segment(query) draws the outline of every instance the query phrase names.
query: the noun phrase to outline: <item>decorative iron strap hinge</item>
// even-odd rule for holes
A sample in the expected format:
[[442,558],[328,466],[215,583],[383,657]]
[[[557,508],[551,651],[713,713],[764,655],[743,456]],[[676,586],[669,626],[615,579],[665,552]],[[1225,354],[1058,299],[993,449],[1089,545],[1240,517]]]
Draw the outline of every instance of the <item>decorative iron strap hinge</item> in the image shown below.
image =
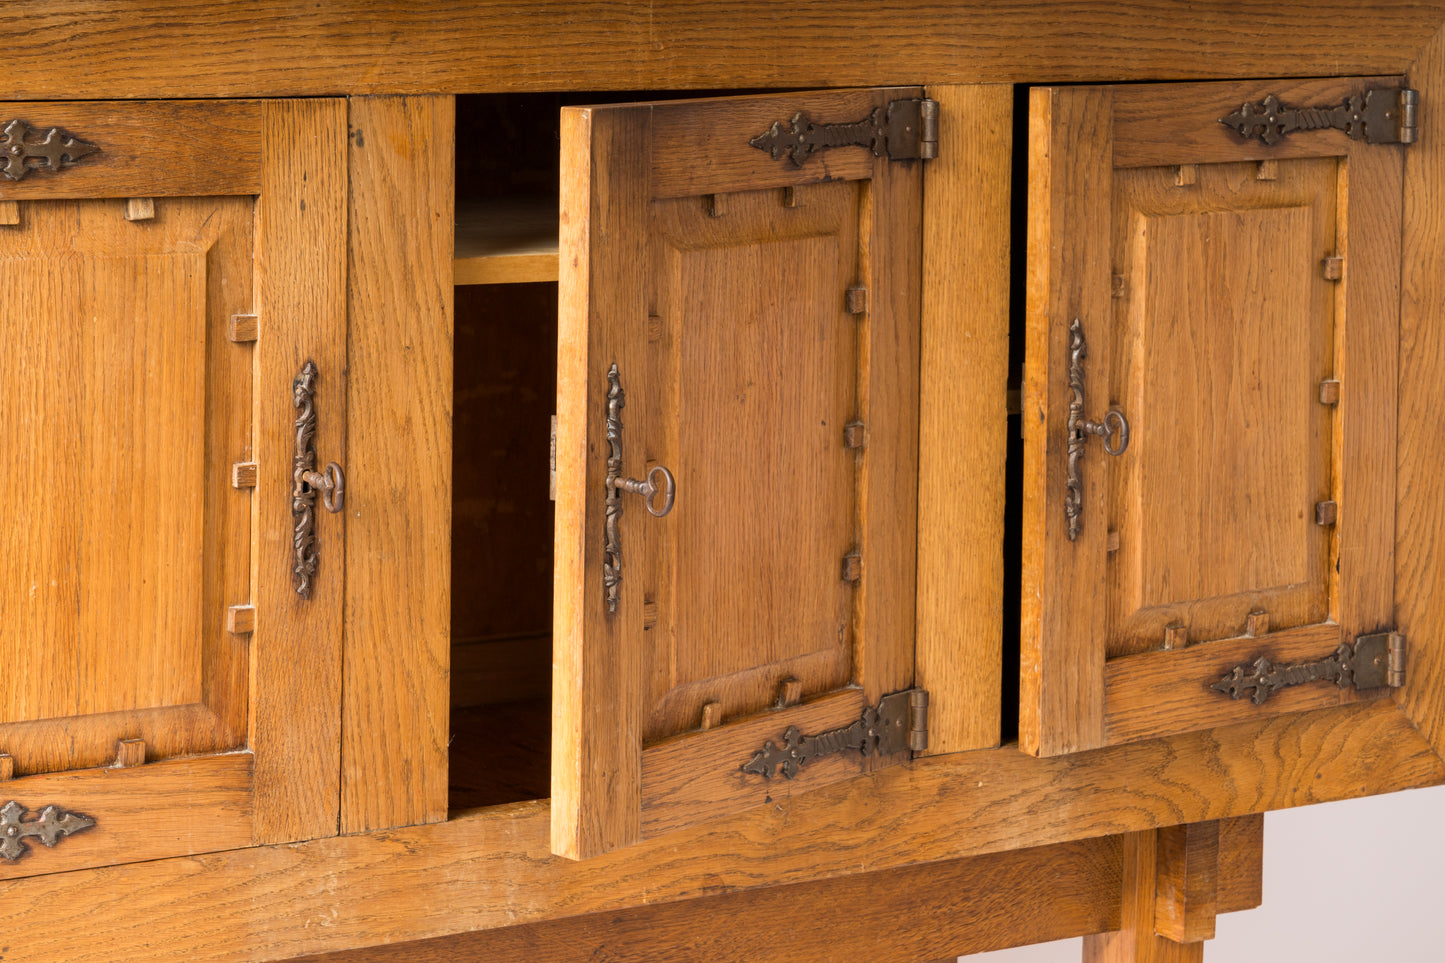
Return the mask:
[[1353,685],[1357,690],[1386,686],[1397,688],[1404,685],[1406,669],[1406,639],[1396,631],[1358,636],[1354,644],[1342,643],[1330,656],[1315,662],[1284,665],[1275,665],[1263,655],[1253,663],[1240,664],[1209,687],[1238,700],[1248,692],[1254,705],[1263,704],[1277,689],[1314,681],[1334,681],[1341,689]]
[[884,696],[876,707],[865,707],[859,719],[850,725],[814,736],[806,736],[790,725],[782,734],[783,746],[768,741],[741,767],[741,771],[771,778],[775,769],[779,769],[785,778],[792,779],[802,766],[819,757],[847,750],[855,750],[865,757],[874,755],[885,756],[906,750],[919,751],[927,748],[927,714],[929,698],[927,691],[915,688]]
[[1344,131],[1349,138],[1373,144],[1414,143],[1418,136],[1417,121],[1418,91],[1407,88],[1378,88],[1347,97],[1340,105],[1324,107],[1300,107],[1283,105],[1273,93],[1257,103],[1248,102],[1219,121],[1246,140],[1256,137],[1267,145],[1273,145],[1292,132],[1334,128]]
[[11,799],[0,810],[0,856],[10,862],[29,854],[30,848],[24,841],[27,837],[37,839],[47,847],[54,847],[62,837],[78,833],[95,826],[96,822],[92,817],[63,810],[53,805],[46,805],[35,819],[26,819],[31,810]]
[[749,140],[750,145],[769,154],[776,161],[786,158],[795,167],[801,167],[814,153],[834,147],[860,146],[869,148],[875,156],[897,160],[936,159],[938,147],[939,110],[937,101],[917,98],[896,100],[874,109],[868,116],[853,122],[817,124],[803,111],[796,112],[790,121],[775,120],[768,130]]

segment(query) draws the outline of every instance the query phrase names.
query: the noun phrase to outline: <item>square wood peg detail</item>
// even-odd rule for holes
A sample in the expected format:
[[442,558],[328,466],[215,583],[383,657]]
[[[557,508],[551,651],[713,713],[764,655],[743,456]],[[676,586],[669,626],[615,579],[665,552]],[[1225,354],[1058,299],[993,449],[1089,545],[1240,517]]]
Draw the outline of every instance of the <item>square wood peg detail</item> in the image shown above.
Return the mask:
[[1341,390],[1341,386],[1338,380],[1330,379],[1321,382],[1319,386],[1319,397],[1320,403],[1329,406],[1333,406],[1339,403]]
[[796,705],[801,701],[802,689],[801,681],[790,676],[780,681],[778,691],[777,700],[775,704],[775,708],[786,708]]
[[248,604],[229,606],[226,621],[227,631],[232,634],[248,634],[254,632],[256,620],[256,611],[254,605]]
[[1258,610],[1249,613],[1246,620],[1245,635],[1249,637],[1261,637],[1269,633],[1269,615],[1267,611]]
[[721,724],[723,716],[721,703],[716,702],[708,702],[703,705],[699,727],[703,731],[711,730]]
[[114,764],[114,768],[130,768],[144,765],[146,761],[146,742],[142,739],[118,739],[116,759]]
[[20,223],[20,216],[19,203],[16,201],[0,201],[0,226],[18,226]]
[[861,580],[862,572],[862,564],[861,555],[857,553],[851,553],[843,557],[841,567],[841,579],[846,582],[855,583]]
[[1273,181],[1277,179],[1278,175],[1278,161],[1274,159],[1266,159],[1258,162],[1256,173],[1256,180],[1263,181]]
[[1165,650],[1185,649],[1189,643],[1188,628],[1182,624],[1176,623],[1165,627],[1163,646]]
[[0,754],[0,781],[8,781],[14,777],[14,760],[12,756],[7,753]]
[[1175,185],[1180,187],[1191,186],[1197,183],[1198,175],[1198,166],[1194,164],[1179,165],[1175,169]]
[[144,197],[146,198],[126,198],[123,216],[125,220],[133,222],[153,220],[155,216],[154,198]]
[[1326,280],[1333,281],[1338,281],[1342,279],[1344,274],[1344,258],[1340,256],[1329,256],[1322,259],[1322,275]]
[[238,489],[256,488],[258,477],[258,462],[238,462],[232,464],[232,487]]
[[1336,524],[1338,516],[1338,507],[1336,502],[1332,500],[1317,502],[1315,508],[1316,524],[1320,526],[1331,526]]
[[860,315],[867,312],[868,306],[867,288],[863,286],[853,286],[846,289],[845,302],[847,312],[852,315]]
[[856,450],[866,448],[866,427],[861,421],[852,421],[844,426],[844,443],[846,448]]
[[254,342],[258,340],[259,334],[259,319],[257,314],[236,314],[231,317],[229,335],[230,340],[237,343]]

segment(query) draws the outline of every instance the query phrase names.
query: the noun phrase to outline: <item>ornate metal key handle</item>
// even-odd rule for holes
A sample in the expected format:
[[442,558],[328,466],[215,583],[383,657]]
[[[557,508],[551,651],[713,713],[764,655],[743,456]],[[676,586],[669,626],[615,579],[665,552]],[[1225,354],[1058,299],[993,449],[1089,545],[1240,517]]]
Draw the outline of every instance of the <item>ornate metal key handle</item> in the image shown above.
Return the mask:
[[619,523],[623,510],[621,493],[625,492],[643,495],[645,508],[655,517],[665,516],[673,509],[676,487],[674,475],[664,466],[652,466],[644,479],[623,478],[622,473],[623,456],[621,410],[625,404],[625,395],[621,387],[618,367],[615,363],[609,368],[606,416],[606,436],[609,446],[605,483],[606,501],[604,536],[603,582],[608,611],[615,612],[618,604],[622,562]]
[[315,385],[319,372],[314,362],[308,360],[293,383],[293,405],[299,411],[295,422],[296,444],[293,466],[293,489],[292,508],[294,524],[293,542],[295,563],[293,571],[297,579],[296,592],[303,598],[310,598],[311,581],[319,562],[315,540],[315,503],[318,492],[327,511],[335,514],[344,508],[345,480],[341,467],[335,462],[328,463],[322,472],[316,471],[317,457],[314,442],[316,419],[314,400]]
[[1081,462],[1089,435],[1101,436],[1105,452],[1112,456],[1121,455],[1128,447],[1130,435],[1129,423],[1123,413],[1117,409],[1109,409],[1102,423],[1088,422],[1083,415],[1085,401],[1083,364],[1087,351],[1080,320],[1076,318],[1070,326],[1071,340],[1069,363],[1069,383],[1072,394],[1067,425],[1067,447],[1068,469],[1064,508],[1068,526],[1067,534],[1070,541],[1075,540],[1079,532],[1082,497]]

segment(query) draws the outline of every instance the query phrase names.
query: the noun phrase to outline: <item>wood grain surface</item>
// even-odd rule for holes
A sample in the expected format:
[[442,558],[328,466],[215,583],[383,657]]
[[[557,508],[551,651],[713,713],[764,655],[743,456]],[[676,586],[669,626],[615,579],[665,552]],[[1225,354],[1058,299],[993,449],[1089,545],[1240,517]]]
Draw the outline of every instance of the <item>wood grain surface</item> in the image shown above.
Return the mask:
[[350,100],[350,178],[347,360],[352,376],[347,383],[348,490],[347,494],[345,695],[342,721],[341,830],[351,832],[446,818],[449,685],[452,444],[453,101],[447,97],[363,97]]
[[255,452],[261,475],[253,496],[253,601],[260,615],[253,638],[250,743],[256,757],[256,843],[278,842],[336,833],[340,790],[342,623],[345,582],[345,515],[316,510],[316,547],[320,559],[309,600],[296,595],[293,567],[292,469],[296,438],[293,382],[308,359],[317,364],[315,444],[319,465],[335,460],[346,468],[346,103],[340,100],[272,101],[263,106],[262,186],[257,226],[259,311],[266,333],[255,343]]
[[1209,821],[1162,828],[1156,831],[1156,890],[1154,929],[1157,934],[1178,942],[1194,942],[1214,938],[1220,886],[1221,834],[1220,820]]
[[8,93],[15,99],[280,96],[486,91],[811,87],[906,83],[1049,82],[1398,73],[1408,66],[1441,22],[1439,3],[1414,2],[1380,8],[1337,0],[1293,7],[1260,0],[1212,0],[1183,7],[1171,0],[1086,1],[1020,6],[954,0],[920,11],[902,0],[837,2],[740,0],[703,4],[477,0],[421,5],[391,0],[350,0],[307,9],[287,0],[207,7],[184,0],[148,0],[111,8],[82,0],[29,0],[8,5],[0,29],[4,49],[14,51]]
[[1083,945],[1083,963],[1204,963],[1204,945],[1203,941],[1179,942],[1156,934],[1156,913],[1159,890],[1159,844],[1166,830],[1128,833],[1123,838],[1121,928],[1116,932],[1086,936]]
[[[940,103],[940,156],[928,165],[924,183],[923,300],[920,364],[919,492],[916,684],[929,691],[929,755],[998,745],[1000,737],[1004,560],[1003,556],[1004,478],[1008,425],[1006,408],[1009,350],[1010,231],[1009,226],[1013,101],[1011,88],[930,86],[926,94]],[[987,192],[976,189],[983,182],[993,185]]]
[[[449,822],[194,858],[157,861],[29,879],[9,894],[51,907],[44,917],[23,913],[11,923],[8,955],[15,961],[87,960],[199,963],[258,953],[276,958],[601,912],[761,886],[779,885],[1264,811],[1445,781],[1445,765],[1391,702],[1334,709],[1042,761],[1012,747],[923,759],[794,797],[786,805],[764,807],[581,862],[549,856],[549,806],[544,800],[463,814]],[[96,903],[82,897],[99,887],[128,897]]]
[[[1401,700],[1405,710],[1438,752],[1445,752],[1445,655],[1440,628],[1445,615],[1445,527],[1437,518],[1445,500],[1445,416],[1445,356],[1445,142],[1432,138],[1412,146],[1405,156],[1403,247],[1406,252],[1401,283],[1400,353],[1395,542],[1396,578],[1394,598],[1397,625],[1410,641],[1409,669]],[[1445,97],[1445,33],[1438,34],[1406,78],[1422,91],[1422,97]]]

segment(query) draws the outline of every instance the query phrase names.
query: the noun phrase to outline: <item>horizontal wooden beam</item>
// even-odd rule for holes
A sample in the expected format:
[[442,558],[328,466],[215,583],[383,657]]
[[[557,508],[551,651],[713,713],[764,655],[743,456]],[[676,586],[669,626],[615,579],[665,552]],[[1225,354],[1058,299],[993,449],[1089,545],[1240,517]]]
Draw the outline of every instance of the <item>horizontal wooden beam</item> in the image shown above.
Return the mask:
[[[46,914],[20,914],[8,924],[6,963],[62,959],[188,963],[248,956],[263,948],[278,958],[603,912],[761,887],[785,885],[1237,815],[1445,782],[1445,765],[1392,701],[1380,701],[1046,760],[1029,757],[1013,747],[927,758],[796,796],[589,860],[575,862],[550,855],[548,802],[521,803],[462,814],[445,823],[34,878],[0,886],[0,894],[47,908]],[[126,893],[124,900],[94,900],[95,892]]]
[[991,82],[1065,82],[1402,73],[1441,23],[1442,3],[1365,4],[1328,0],[1307,4],[1226,0],[1181,4],[1168,0],[1075,0],[1027,5],[958,0],[919,6],[858,0],[722,0],[707,4],[549,0],[475,0],[438,4],[391,0],[350,0],[302,5],[286,0],[200,5],[184,0],[138,0],[122,4],[97,4],[90,0],[28,0],[6,4],[0,14],[0,44],[7,53],[8,96],[14,99],[285,96],[499,91],[790,87]]

